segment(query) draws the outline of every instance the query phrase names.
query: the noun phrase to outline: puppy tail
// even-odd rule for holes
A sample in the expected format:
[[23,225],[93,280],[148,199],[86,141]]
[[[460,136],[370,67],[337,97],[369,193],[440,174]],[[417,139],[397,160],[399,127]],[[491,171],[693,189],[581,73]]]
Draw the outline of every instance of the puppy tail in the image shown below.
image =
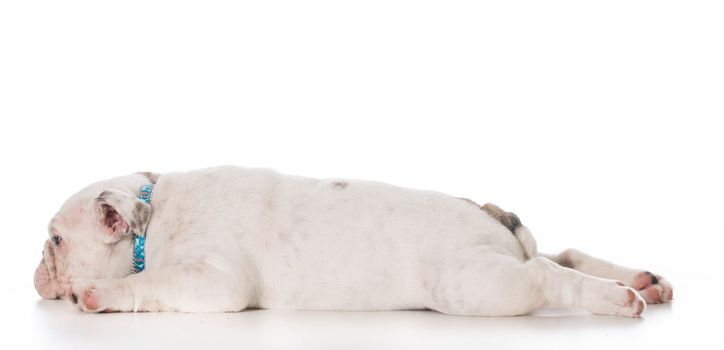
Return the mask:
[[486,212],[510,230],[517,239],[526,258],[527,259],[537,256],[537,244],[532,234],[527,227],[523,226],[517,215],[511,212],[506,212],[499,207],[491,203],[487,203],[480,208]]

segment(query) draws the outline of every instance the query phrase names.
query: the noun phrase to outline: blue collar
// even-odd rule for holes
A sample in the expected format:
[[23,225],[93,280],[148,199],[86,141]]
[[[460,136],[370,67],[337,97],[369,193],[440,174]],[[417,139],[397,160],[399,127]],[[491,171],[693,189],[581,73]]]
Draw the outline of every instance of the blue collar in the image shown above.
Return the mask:
[[[142,236],[135,232],[133,234],[133,265],[131,271],[132,274],[138,273],[144,270],[145,266],[145,246],[146,232],[144,231]],[[138,199],[150,205],[153,191],[153,184],[144,184],[139,190]]]

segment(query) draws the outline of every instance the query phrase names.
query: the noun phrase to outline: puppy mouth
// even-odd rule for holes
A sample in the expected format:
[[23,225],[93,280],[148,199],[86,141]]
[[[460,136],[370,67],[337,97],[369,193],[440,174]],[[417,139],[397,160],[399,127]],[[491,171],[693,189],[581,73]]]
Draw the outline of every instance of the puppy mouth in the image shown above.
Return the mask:
[[34,279],[34,283],[36,290],[41,297],[45,299],[58,299],[60,295],[59,295],[58,291],[60,287],[56,279],[51,274],[43,258],[39,265],[36,269]]
[[60,281],[58,278],[56,269],[54,263],[54,256],[52,250],[48,250],[49,241],[48,241],[43,252],[43,257],[35,271],[34,280],[34,285],[39,295],[45,299],[59,299],[65,296],[65,290],[71,285],[66,281]]

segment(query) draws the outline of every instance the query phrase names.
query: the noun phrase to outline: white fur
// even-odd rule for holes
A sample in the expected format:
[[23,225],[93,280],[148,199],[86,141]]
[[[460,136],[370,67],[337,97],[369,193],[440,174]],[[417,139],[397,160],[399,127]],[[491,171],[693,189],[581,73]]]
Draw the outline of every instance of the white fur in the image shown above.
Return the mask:
[[[146,271],[131,276],[131,239],[128,233],[112,244],[100,225],[94,199],[103,191],[114,190],[133,195],[148,179],[139,173],[93,184],[69,199],[50,224],[52,233],[63,237],[61,246],[46,245],[46,250],[53,249],[54,262],[42,262],[35,279],[42,296],[75,296],[84,311],[238,311],[249,307],[328,310],[363,310],[430,309],[457,315],[521,315],[542,307],[578,307],[600,314],[639,316],[645,303],[632,288],[561,266],[545,257],[526,258],[536,243],[526,228],[520,243],[512,232],[474,204],[440,193],[402,188],[376,182],[331,179],[323,180],[283,175],[270,170],[220,167],[183,173],[171,173],[160,176],[154,190],[146,244]],[[631,287],[633,282],[612,273],[600,277],[622,279]],[[53,283],[43,284],[46,273]],[[584,272],[596,275],[595,267]],[[49,272],[43,265],[57,267]]]

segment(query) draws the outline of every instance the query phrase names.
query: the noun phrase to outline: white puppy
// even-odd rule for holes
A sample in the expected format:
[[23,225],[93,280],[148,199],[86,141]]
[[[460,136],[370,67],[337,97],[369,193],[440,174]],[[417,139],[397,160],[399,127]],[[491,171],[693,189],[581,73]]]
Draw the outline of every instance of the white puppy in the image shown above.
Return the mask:
[[434,192],[402,188],[380,183],[352,180],[320,180],[279,174],[271,170],[222,167],[189,172],[164,174],[138,173],[95,183],[71,197],[51,221],[43,258],[35,274],[35,287],[43,298],[67,298],[84,311],[173,311],[192,312],[237,311],[249,308],[269,308],[331,310],[373,310],[432,309],[449,314],[488,316],[522,315],[542,307],[578,307],[597,314],[639,317],[647,304],[672,301],[672,287],[664,279],[643,270],[624,268],[570,249],[558,255],[538,255],[532,235],[514,215],[488,203],[482,208],[472,201]]

